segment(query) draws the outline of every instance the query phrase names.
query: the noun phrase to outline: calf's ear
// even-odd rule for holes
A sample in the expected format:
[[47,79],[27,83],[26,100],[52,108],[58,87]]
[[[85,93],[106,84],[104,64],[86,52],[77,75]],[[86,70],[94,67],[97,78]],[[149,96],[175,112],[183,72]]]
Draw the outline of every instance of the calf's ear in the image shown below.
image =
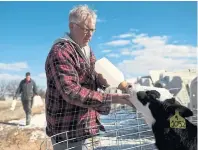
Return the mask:
[[171,106],[170,107],[170,108],[172,112],[179,111],[179,114],[183,117],[188,117],[193,116],[193,112],[188,108],[184,106],[180,105],[173,105]]
[[160,98],[160,93],[159,92],[155,90],[150,90],[152,91],[146,91],[146,94],[150,97],[154,99]]
[[143,100],[147,98],[147,96],[146,92],[142,91],[138,91],[140,92],[137,92],[137,97],[139,100]]

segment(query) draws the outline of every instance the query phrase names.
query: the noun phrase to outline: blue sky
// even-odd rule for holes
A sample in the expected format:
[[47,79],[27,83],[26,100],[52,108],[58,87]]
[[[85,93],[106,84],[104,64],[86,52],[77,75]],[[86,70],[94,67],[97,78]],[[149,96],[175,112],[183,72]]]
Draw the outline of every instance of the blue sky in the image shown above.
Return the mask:
[[197,29],[197,7],[196,2],[134,2],[129,2],[0,2],[0,16],[1,20],[0,27],[0,80],[22,79],[26,71],[30,71],[39,86],[45,87],[44,65],[47,55],[54,40],[68,32],[68,14],[70,9],[79,4],[87,4],[92,8],[96,9],[98,17],[96,28],[97,29],[90,44],[97,58],[107,57],[113,63],[123,72],[126,78],[132,78],[141,75],[146,75],[150,69],[164,69],[171,70],[192,68],[196,67]]

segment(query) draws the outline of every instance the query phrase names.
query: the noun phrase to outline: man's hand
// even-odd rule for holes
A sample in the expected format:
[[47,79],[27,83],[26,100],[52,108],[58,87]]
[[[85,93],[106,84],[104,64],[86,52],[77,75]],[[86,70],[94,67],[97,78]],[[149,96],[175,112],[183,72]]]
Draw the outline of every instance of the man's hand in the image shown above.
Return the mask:
[[98,79],[99,83],[103,86],[108,87],[109,85],[107,82],[106,78],[105,80],[102,74],[98,74]]
[[113,94],[112,97],[112,103],[119,104],[125,104],[130,106],[133,107],[133,106],[129,99],[130,99],[130,95],[128,94]]
[[127,93],[128,89],[133,87],[134,85],[134,84],[126,82],[127,81],[124,81],[120,83],[118,87],[118,89],[120,89],[123,93]]

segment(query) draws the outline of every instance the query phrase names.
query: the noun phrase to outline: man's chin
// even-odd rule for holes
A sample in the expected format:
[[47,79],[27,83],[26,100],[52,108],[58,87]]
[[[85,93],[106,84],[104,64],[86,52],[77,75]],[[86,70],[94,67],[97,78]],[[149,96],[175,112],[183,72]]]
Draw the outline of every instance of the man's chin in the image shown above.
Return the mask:
[[88,46],[88,43],[90,42],[87,42],[83,43],[82,47]]

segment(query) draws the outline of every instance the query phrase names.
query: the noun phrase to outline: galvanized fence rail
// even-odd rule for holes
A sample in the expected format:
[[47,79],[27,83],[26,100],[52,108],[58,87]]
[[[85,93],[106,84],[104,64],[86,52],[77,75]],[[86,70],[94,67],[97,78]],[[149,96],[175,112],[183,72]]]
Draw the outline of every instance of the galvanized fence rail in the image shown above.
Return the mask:
[[[143,116],[134,109],[130,107],[121,105],[119,106],[113,107],[109,115],[103,116],[101,116],[101,121],[104,126],[106,130],[106,132],[102,132],[97,136],[87,139],[85,145],[86,143],[87,150],[155,150],[156,148],[154,144],[154,139],[153,134],[151,130],[145,122]],[[51,150],[50,147],[51,143],[50,139],[48,136],[46,139],[47,144],[46,142],[47,147],[46,150]],[[66,150],[71,150],[74,148],[68,148]],[[66,143],[69,141],[63,141]],[[64,134],[68,134],[66,133],[61,133]]]
[[[106,132],[102,132],[97,136],[87,139],[85,145],[86,143],[87,150],[157,150],[154,143],[155,143],[154,137],[151,128],[149,128],[145,121],[143,116],[133,108],[128,106],[120,105],[116,105],[112,107],[110,114],[105,116],[101,115],[101,121],[104,126],[105,126]],[[193,123],[197,124],[197,108],[189,108],[194,111],[194,116],[189,118],[188,119]],[[46,148],[47,146],[46,150],[51,150],[49,144],[50,146],[49,141],[51,144],[50,137],[46,138]],[[187,105],[181,101],[183,100],[178,99],[182,105]],[[180,90],[179,88],[175,88],[173,89],[169,89],[170,91],[173,90]],[[65,150],[71,150],[74,148],[68,148]],[[69,141],[63,141],[66,143]],[[54,146],[56,145],[51,145]]]

